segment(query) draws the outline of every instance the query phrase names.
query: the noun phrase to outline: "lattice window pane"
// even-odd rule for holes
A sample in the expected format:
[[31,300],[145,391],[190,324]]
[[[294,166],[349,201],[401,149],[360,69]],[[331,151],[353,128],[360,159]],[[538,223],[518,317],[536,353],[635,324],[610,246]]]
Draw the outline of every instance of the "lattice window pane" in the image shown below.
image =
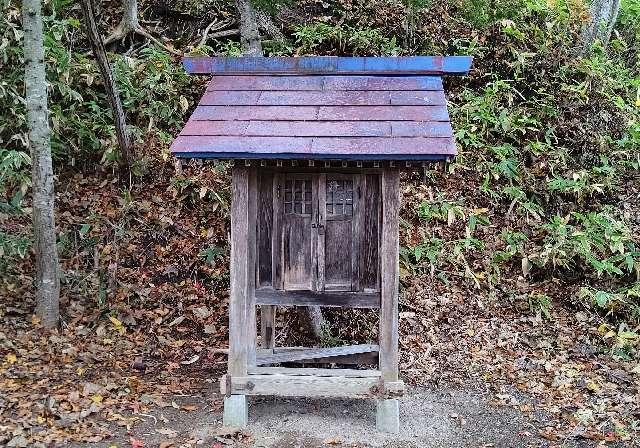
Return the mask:
[[326,204],[327,214],[332,215],[340,215],[353,216],[353,183],[351,180],[339,179],[328,179],[326,186]]
[[312,212],[312,183],[310,179],[285,180],[284,203],[284,211],[288,214],[303,214],[310,215]]

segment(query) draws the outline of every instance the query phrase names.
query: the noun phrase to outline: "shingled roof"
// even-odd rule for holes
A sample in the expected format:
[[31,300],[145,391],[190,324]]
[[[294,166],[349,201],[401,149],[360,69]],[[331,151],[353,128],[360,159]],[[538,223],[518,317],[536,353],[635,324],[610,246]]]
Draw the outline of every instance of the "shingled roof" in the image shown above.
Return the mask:
[[171,150],[177,157],[231,159],[325,159],[348,160],[439,160],[449,158],[457,154],[441,76],[467,73],[471,64],[471,57],[304,57],[300,58],[204,58],[186,59],[184,65],[188,72],[198,74],[213,74],[206,91],[195,110],[173,144]]

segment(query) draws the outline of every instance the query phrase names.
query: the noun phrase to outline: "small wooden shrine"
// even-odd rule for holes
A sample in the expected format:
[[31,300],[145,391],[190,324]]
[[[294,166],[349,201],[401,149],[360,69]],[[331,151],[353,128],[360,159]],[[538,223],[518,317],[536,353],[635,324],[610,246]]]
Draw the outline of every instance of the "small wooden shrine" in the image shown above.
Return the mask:
[[[418,57],[196,58],[185,59],[184,66],[189,73],[212,75],[207,91],[171,148],[176,157],[233,160],[231,220],[231,277],[228,372],[221,380],[221,392],[225,394],[224,425],[243,427],[248,423],[246,395],[377,398],[377,426],[380,431],[399,432],[399,398],[405,388],[398,376],[398,228],[400,197],[399,170],[423,167],[425,163],[452,158],[456,152],[441,76],[466,74],[471,67],[471,57]],[[379,309],[379,343],[331,348],[274,347],[275,308],[282,305],[351,307]],[[283,363],[321,363],[377,365],[375,370],[333,368],[277,367]],[[256,307],[260,306],[260,344],[258,348]]]

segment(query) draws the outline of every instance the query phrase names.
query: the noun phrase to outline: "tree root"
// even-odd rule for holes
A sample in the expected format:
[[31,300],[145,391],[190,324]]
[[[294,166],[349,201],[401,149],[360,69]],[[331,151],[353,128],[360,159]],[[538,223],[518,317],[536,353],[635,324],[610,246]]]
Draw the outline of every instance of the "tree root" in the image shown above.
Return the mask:
[[219,21],[216,19],[211,22],[205,29],[203,33],[202,37],[198,45],[198,47],[205,45],[208,39],[213,38],[222,37],[232,35],[239,33],[239,29],[227,30],[223,29],[231,26],[234,22],[233,20]]
[[172,47],[168,46],[160,41],[152,35],[143,27],[139,25],[135,26],[125,26],[121,23],[110,36],[105,39],[104,44],[106,46],[114,42],[124,39],[131,34],[136,34],[145,38],[164,49],[172,54],[179,56],[184,56],[181,52]]

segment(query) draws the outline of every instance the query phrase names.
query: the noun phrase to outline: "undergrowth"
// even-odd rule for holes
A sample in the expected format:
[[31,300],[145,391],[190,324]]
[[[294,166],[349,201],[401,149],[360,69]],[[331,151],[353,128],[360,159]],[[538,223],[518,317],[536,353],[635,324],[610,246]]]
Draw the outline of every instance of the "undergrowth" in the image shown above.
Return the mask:
[[[604,335],[617,355],[636,356],[640,320],[638,290],[640,263],[637,196],[640,165],[640,73],[638,55],[640,36],[640,1],[625,0],[612,42],[606,50],[597,46],[585,57],[576,56],[576,39],[587,7],[580,1],[505,1],[461,0],[444,5],[433,2],[342,2],[331,13],[322,5],[307,6],[321,10],[310,20],[288,24],[286,41],[264,43],[270,55],[357,55],[472,54],[476,60],[468,78],[447,80],[451,112],[460,154],[445,172],[429,172],[429,195],[416,175],[407,185],[403,215],[401,266],[403,284],[424,281],[458,282],[481,290],[510,289],[519,280],[535,291],[527,296],[529,310],[552,319],[554,306],[564,305],[601,314]],[[45,39],[53,154],[57,172],[110,172],[119,158],[111,114],[97,67],[77,38],[83,34],[77,9],[60,0],[46,3]],[[202,80],[185,75],[179,63],[162,50],[148,45],[129,54],[110,54],[136,148],[135,181],[152,180],[155,168],[168,159],[167,148],[201,93]],[[17,1],[8,1],[0,18],[0,226],[0,272],[7,276],[29,252],[28,201],[30,159],[27,154],[26,121],[23,94],[22,34]],[[205,187],[201,180],[175,177],[169,187],[190,207],[196,208],[201,200],[224,208],[228,193]],[[218,241],[196,249],[194,272],[208,272],[228,255]],[[208,54],[241,55],[237,40],[226,40],[200,50]],[[61,231],[61,242],[86,239],[81,227],[71,232]],[[566,294],[545,290],[545,284],[558,281]],[[121,208],[133,202],[120,198]],[[227,278],[216,268],[216,278]]]

